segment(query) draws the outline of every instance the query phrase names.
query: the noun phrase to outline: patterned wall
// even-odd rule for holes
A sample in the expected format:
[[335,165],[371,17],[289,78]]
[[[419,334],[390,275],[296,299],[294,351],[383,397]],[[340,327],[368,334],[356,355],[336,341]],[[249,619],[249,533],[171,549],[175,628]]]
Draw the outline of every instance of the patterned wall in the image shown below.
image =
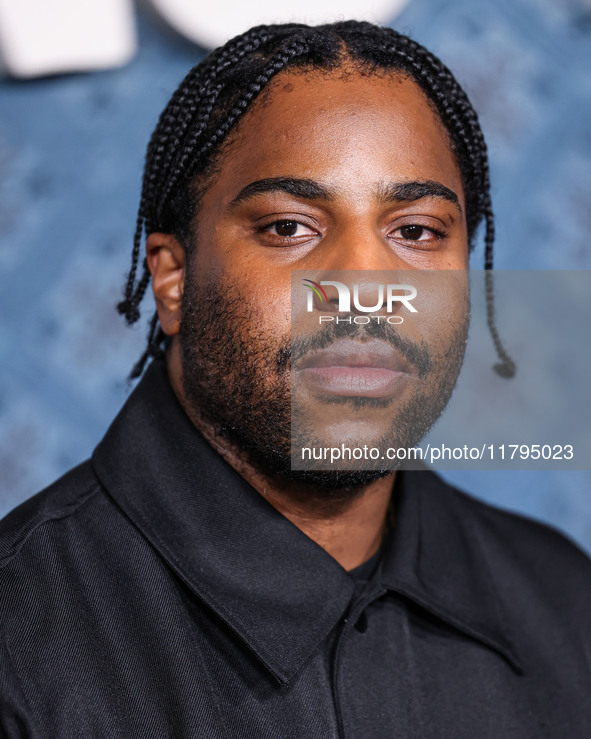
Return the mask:
[[[137,204],[144,148],[161,108],[187,70],[203,53],[145,15],[140,15],[140,53],[130,65],[117,71],[3,83],[0,92],[0,313],[0,516],[89,455],[130,390],[124,378],[143,346],[146,325],[127,329],[114,310],[126,270]],[[591,10],[584,0],[414,0],[392,25],[428,46],[445,60],[468,90],[479,111],[491,153],[494,203],[498,221],[497,266],[501,268],[591,269]],[[478,496],[547,521],[564,530],[591,551],[591,477],[590,473],[478,472],[445,475]],[[475,253],[475,266],[481,266],[482,252]]]

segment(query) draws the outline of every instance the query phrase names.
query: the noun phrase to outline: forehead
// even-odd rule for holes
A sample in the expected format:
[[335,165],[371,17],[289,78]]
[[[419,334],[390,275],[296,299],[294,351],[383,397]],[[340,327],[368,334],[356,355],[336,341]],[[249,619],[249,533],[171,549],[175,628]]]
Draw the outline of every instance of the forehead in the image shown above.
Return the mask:
[[241,187],[255,179],[277,176],[296,176],[329,181],[342,186],[380,181],[429,179],[440,181],[463,197],[461,177],[448,134],[428,99],[416,83],[404,76],[393,73],[378,75],[356,72],[327,74],[316,71],[310,73],[285,71],[277,76],[239,123],[221,156],[219,171],[220,178]]

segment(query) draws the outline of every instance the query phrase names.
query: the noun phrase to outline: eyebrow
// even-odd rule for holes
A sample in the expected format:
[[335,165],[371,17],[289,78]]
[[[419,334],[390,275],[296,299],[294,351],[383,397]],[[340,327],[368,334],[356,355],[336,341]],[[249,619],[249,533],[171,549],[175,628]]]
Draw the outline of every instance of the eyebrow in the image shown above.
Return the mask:
[[437,198],[446,200],[454,204],[457,208],[460,214],[463,215],[462,208],[457,194],[452,190],[441,183],[430,180],[424,181],[413,181],[393,183],[383,186],[378,187],[377,194],[379,202],[413,202],[425,198]]
[[[283,192],[307,200],[335,200],[335,191],[311,179],[287,177],[274,177],[253,181],[244,187],[229,204],[230,209],[260,194],[276,192]],[[396,202],[412,202],[425,198],[437,198],[446,200],[454,204],[462,216],[463,212],[458,196],[453,190],[438,182],[430,180],[397,182],[378,186],[376,193],[377,198],[381,203]]]
[[230,203],[228,208],[233,208],[242,203],[260,194],[275,192],[284,192],[293,196],[309,200],[331,200],[335,197],[333,191],[313,180],[288,177],[275,177],[258,180],[246,185]]

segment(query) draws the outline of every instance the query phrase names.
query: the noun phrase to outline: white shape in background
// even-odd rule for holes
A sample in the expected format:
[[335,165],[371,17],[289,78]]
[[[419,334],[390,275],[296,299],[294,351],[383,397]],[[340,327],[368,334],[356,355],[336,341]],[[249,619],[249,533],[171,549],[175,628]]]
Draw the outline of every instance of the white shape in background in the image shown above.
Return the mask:
[[131,0],[0,0],[0,56],[5,70],[9,75],[20,78],[36,77],[42,75],[118,67],[128,62],[135,54],[137,46],[133,4]]
[[205,48],[215,48],[234,36],[258,24],[300,22],[312,25],[346,19],[366,20],[380,24],[389,23],[407,4],[408,0],[317,0],[256,0],[252,3],[241,0],[218,0],[206,3],[193,0],[149,0],[151,4],[176,31]]

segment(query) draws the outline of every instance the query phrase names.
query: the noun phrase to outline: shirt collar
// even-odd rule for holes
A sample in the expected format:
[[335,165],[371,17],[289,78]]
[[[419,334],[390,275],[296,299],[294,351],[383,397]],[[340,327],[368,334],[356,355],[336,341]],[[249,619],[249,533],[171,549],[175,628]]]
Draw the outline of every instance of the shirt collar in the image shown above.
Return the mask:
[[389,588],[401,594],[450,625],[493,649],[505,658],[518,673],[522,673],[522,665],[511,634],[508,604],[504,602],[498,578],[503,577],[485,549],[487,534],[480,512],[482,504],[447,484],[436,474],[426,470],[398,473],[394,493],[395,519],[394,530],[386,542],[382,568],[382,582]]
[[[183,410],[170,386],[164,361],[153,362],[96,449],[91,460],[100,482],[141,532],[177,574],[255,654],[280,683],[288,683],[344,614],[354,593],[355,582],[338,563],[265,500],[202,437]],[[499,652],[519,670],[519,663],[506,631],[490,570],[457,500],[457,494],[431,472],[397,473],[395,525],[386,543],[381,571],[384,586],[403,595],[442,620]]]

